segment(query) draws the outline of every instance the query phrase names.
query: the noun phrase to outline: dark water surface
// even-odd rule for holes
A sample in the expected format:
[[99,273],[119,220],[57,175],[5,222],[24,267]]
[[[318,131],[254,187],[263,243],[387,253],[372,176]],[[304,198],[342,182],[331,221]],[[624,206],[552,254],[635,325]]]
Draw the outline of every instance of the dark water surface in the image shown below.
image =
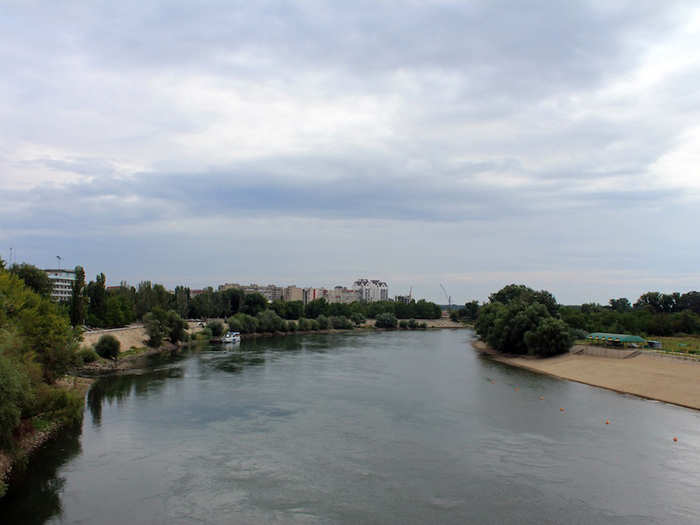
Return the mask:
[[510,368],[477,356],[470,346],[471,331],[443,331],[301,336],[245,342],[234,352],[207,349],[155,363],[144,373],[101,379],[89,394],[84,426],[43,448],[0,506],[0,523],[329,523],[700,523],[700,415],[696,412]]

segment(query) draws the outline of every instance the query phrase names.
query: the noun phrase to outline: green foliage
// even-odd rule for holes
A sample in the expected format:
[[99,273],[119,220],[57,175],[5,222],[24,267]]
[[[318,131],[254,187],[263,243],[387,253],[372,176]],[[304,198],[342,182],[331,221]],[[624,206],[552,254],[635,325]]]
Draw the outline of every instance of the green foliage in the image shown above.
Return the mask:
[[21,264],[14,264],[10,267],[9,271],[17,276],[24,281],[25,284],[36,293],[44,297],[49,297],[52,290],[52,284],[46,272],[30,264],[23,263]]
[[398,321],[396,317],[393,313],[386,312],[381,314],[377,315],[375,322],[375,327],[380,328],[396,328]]
[[351,315],[351,319],[353,323],[357,326],[361,325],[365,322],[366,318],[365,317],[362,313],[358,312],[353,312]]
[[77,352],[77,358],[78,362],[84,364],[88,364],[96,361],[99,357],[97,353],[93,349],[89,348],[83,348]]
[[228,321],[235,320],[238,324],[240,333],[254,333],[258,331],[258,320],[254,317],[243,313],[239,313],[231,317]]
[[296,332],[298,328],[298,326],[296,322],[292,320],[290,320],[286,322],[286,328],[287,332]]
[[399,323],[399,328],[403,329],[407,329],[409,328],[409,324],[407,320],[401,320]]
[[76,278],[72,285],[72,294],[70,302],[70,321],[73,326],[78,326],[84,324],[86,315],[86,307],[87,299],[84,294],[85,284],[85,274],[84,269],[80,266],[76,266],[74,270],[75,272]]
[[286,303],[286,319],[293,320],[297,320],[301,318],[304,314],[304,305],[302,301],[291,301]]
[[158,316],[154,312],[146,313],[143,318],[145,330],[148,336],[147,344],[149,347],[156,348],[160,347],[162,343],[164,335],[164,328]]
[[321,328],[319,321],[316,319],[314,319],[310,321],[311,323],[311,330],[316,331],[320,330]]
[[330,323],[333,329],[353,329],[354,325],[348,317],[344,316],[332,316],[330,319]]
[[327,316],[323,315],[319,315],[316,319],[316,321],[320,330],[325,330],[330,328],[331,327],[330,320]]
[[490,296],[490,302],[481,308],[475,325],[476,333],[493,348],[499,351],[515,354],[529,354],[543,356],[554,355],[568,350],[571,345],[568,326],[558,316],[559,306],[550,292],[542,291],[537,292],[522,285],[509,285]]
[[249,315],[256,316],[261,312],[268,308],[268,302],[266,298],[262,295],[258,293],[251,294],[246,294],[244,300],[243,304],[241,308],[241,312]]
[[312,320],[305,318],[300,318],[298,322],[298,330],[301,331],[308,331],[312,330]]
[[120,343],[112,334],[104,334],[99,339],[95,346],[96,353],[102,358],[116,361],[118,358],[120,350]]
[[306,305],[304,311],[304,316],[312,319],[317,318],[321,315],[326,315],[328,312],[329,306],[325,298],[321,298],[310,301]]
[[550,318],[543,318],[538,324],[536,328],[525,333],[524,337],[528,349],[528,353],[543,357],[547,357],[560,354],[568,351],[571,346],[571,340],[568,327],[561,319]]
[[244,332],[242,324],[240,320],[236,316],[232,316],[227,319],[227,324],[230,331],[240,332]]
[[266,310],[259,313],[256,317],[258,321],[258,331],[271,333],[284,330],[285,326],[282,318],[272,310]]
[[23,409],[29,402],[32,394],[29,379],[20,363],[16,362],[0,354],[0,448],[10,448],[12,444],[12,433],[19,423]]
[[179,342],[184,340],[186,335],[186,324],[185,320],[181,318],[179,314],[173,310],[169,310],[167,313],[166,323],[167,321],[168,336],[172,344],[176,344]]
[[213,337],[219,337],[223,335],[225,327],[222,321],[218,320],[214,320],[208,322],[206,326],[211,330]]

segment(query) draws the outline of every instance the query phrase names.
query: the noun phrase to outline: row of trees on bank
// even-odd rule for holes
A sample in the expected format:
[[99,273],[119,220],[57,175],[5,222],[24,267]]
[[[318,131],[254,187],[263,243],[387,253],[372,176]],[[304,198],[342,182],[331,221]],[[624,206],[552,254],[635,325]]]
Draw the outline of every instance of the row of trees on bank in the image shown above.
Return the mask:
[[[425,319],[440,318],[441,310],[437,304],[423,300],[400,303],[389,301],[370,303],[330,304],[323,298],[312,301],[305,305],[300,301],[276,301],[269,303],[265,297],[258,293],[246,294],[242,289],[229,289],[217,291],[210,287],[193,297],[189,288],[178,285],[172,294],[162,285],[144,281],[133,287],[122,281],[119,287],[106,288],[106,275],[102,272],[86,284],[84,269],[79,266],[75,268],[76,278],[70,303],[66,306],[73,326],[85,324],[92,327],[113,328],[124,326],[137,320],[144,320],[144,316],[156,309],[175,312],[182,318],[227,318],[239,313],[255,317],[262,311],[271,310],[284,320],[297,320],[303,318],[315,319],[322,315],[328,317],[353,317],[374,318],[383,313],[391,313],[399,319],[421,318]],[[45,272],[31,265],[14,265],[10,270],[41,296],[49,297],[52,285]]]
[[700,292],[695,292],[665,294],[658,292],[646,292],[633,304],[626,298],[612,298],[606,306],[594,303],[572,306],[559,305],[553,295],[546,291],[536,291],[523,285],[511,284],[491,295],[488,302],[482,305],[475,301],[470,302],[452,314],[453,319],[474,322],[477,334],[493,348],[499,351],[515,354],[526,354],[549,356],[567,351],[575,339],[584,337],[591,332],[630,333],[645,336],[667,336],[679,334],[700,334]]

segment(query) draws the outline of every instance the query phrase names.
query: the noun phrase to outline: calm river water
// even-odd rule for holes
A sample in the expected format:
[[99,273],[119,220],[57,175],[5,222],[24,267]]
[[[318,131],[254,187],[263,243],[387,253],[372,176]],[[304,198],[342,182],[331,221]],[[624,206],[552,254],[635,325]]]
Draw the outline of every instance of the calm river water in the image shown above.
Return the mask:
[[245,342],[232,353],[210,348],[154,363],[142,373],[99,380],[90,393],[83,428],[50,444],[35,457],[24,480],[19,480],[0,506],[0,523],[15,523],[164,523],[606,523],[700,523],[700,413],[510,368],[478,356],[471,347],[471,331],[437,331],[301,336]]

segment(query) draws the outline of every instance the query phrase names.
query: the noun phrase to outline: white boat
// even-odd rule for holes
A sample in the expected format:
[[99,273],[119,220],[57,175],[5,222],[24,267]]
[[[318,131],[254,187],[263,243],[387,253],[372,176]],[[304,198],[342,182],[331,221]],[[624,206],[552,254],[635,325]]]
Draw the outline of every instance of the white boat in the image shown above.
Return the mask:
[[223,336],[222,341],[223,343],[236,344],[240,343],[241,340],[240,333],[238,332],[229,331]]

